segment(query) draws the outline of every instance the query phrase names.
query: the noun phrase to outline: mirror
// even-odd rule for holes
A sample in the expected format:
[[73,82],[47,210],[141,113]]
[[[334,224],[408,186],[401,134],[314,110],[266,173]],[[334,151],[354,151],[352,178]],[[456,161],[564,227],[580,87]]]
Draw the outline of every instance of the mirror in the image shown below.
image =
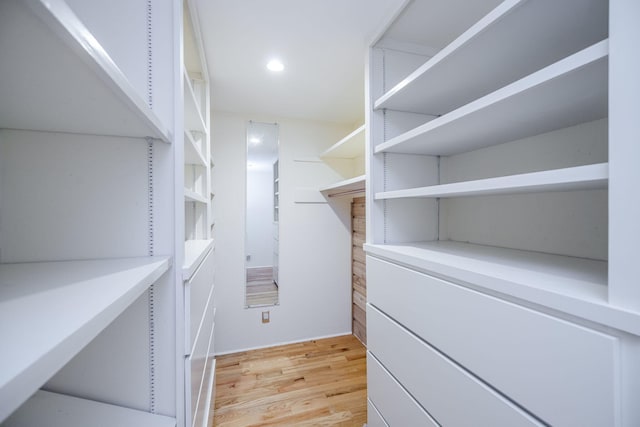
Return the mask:
[[278,274],[279,208],[278,139],[278,123],[263,123],[250,121],[247,126],[246,201],[245,252],[245,308],[275,305],[279,304]]

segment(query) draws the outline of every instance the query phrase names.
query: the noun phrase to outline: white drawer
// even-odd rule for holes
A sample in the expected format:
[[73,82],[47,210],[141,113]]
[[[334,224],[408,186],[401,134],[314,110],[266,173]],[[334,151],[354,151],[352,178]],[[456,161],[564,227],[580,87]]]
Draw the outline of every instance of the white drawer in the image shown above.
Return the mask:
[[208,411],[207,396],[211,395],[210,384],[210,376],[214,374],[214,370],[215,362],[213,352],[213,345],[215,325],[213,321],[214,315],[214,310],[207,310],[205,317],[207,326],[203,326],[203,330],[198,336],[194,350],[187,360],[188,377],[190,381],[191,397],[190,395],[191,416],[196,426],[202,424],[202,418],[204,411]]
[[184,283],[185,319],[185,355],[189,355],[193,348],[199,332],[203,324],[204,314],[207,309],[214,282],[214,273],[213,250],[205,258],[192,276],[190,280]]
[[367,422],[366,427],[389,427],[384,420],[380,414],[369,399],[367,402]]
[[210,418],[210,412],[213,407],[215,380],[215,371],[216,361],[211,355],[207,361],[206,368],[204,374],[203,382],[192,417],[193,417],[193,427],[207,427],[207,422]]
[[[367,315],[369,339],[367,348],[440,425],[447,426],[540,426],[541,424],[516,406],[488,387],[373,307],[368,306]],[[390,426],[417,425],[428,425],[423,420],[422,424],[393,422],[387,416],[386,408],[383,408],[376,398],[372,396],[372,400]],[[390,410],[399,406],[398,402],[388,403]]]
[[438,425],[427,413],[368,351],[367,356],[367,377],[368,397],[387,424],[392,427],[395,426],[401,427],[406,426],[427,426],[438,427]]
[[[534,414],[545,422],[554,425],[606,426],[621,422],[616,417],[617,356],[619,349],[618,339],[512,303],[369,256],[367,257],[368,301],[430,344]],[[374,334],[375,327],[367,323],[368,334]],[[382,341],[378,346],[389,346]]]

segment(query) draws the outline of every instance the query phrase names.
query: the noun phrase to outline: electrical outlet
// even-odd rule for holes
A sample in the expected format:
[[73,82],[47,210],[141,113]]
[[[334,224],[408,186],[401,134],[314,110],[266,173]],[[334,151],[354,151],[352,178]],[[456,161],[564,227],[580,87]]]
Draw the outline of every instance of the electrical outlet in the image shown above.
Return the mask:
[[262,314],[262,323],[269,323],[270,321],[270,312],[268,311],[263,311]]

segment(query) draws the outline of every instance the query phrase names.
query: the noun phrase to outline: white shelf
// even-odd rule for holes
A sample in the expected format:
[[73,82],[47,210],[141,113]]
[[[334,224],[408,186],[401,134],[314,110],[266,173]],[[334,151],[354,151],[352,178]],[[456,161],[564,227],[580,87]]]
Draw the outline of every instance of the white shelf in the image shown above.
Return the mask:
[[6,421],[2,426],[9,427],[44,426],[53,427],[86,426],[91,425],[129,427],[176,427],[176,419],[127,408],[40,390],[35,393],[30,399],[10,417]]
[[556,191],[581,190],[607,188],[608,180],[608,163],[597,164],[529,173],[492,178],[400,190],[376,193],[375,200],[402,198],[444,198],[487,195]]
[[148,106],[142,97],[89,31],[62,0],[41,0],[19,1],[0,1],[0,26],[2,33],[0,44],[0,103],[0,128],[6,128],[133,137],[153,137],[168,143],[171,139],[170,132]]
[[498,293],[533,303],[635,334],[640,334],[640,314],[617,308],[607,303],[607,262],[564,256],[448,241],[432,241],[387,245],[365,244],[365,249],[369,255],[374,255],[480,290]]
[[342,195],[351,195],[359,193],[364,192],[365,188],[365,175],[361,175],[350,179],[344,180],[334,184],[321,188],[320,191],[330,197],[338,197]]
[[185,129],[188,131],[197,131],[203,133],[203,134],[208,132],[194,93],[189,76],[188,76],[186,69],[183,75],[184,85],[184,113]]
[[195,272],[202,261],[214,246],[214,239],[209,239],[207,240],[189,240],[185,241],[184,256],[184,260],[182,270],[183,281],[189,280]]
[[193,191],[186,189],[184,191],[185,202],[196,202],[206,204],[207,202],[206,198],[203,196]]
[[605,40],[499,90],[376,146],[375,153],[392,152],[437,155],[449,155],[502,143],[606,117],[608,112],[608,41]]
[[365,148],[365,126],[363,125],[357,129],[335,144],[319,155],[322,158],[343,158],[350,159],[364,156]]
[[[376,109],[388,109],[438,115],[446,113],[573,53],[608,36],[608,3],[600,0],[564,0],[553,5],[553,13],[549,13],[549,4],[543,1],[507,0],[501,4],[377,100],[374,105]],[[497,66],[506,63],[510,66]]]
[[167,257],[51,262],[12,264],[0,264],[0,341],[3,349],[0,354],[0,421],[10,414],[118,316],[169,268],[170,261]]
[[184,136],[184,159],[186,164],[198,165],[199,166],[207,167],[207,163],[204,157],[191,134],[191,132],[185,129]]

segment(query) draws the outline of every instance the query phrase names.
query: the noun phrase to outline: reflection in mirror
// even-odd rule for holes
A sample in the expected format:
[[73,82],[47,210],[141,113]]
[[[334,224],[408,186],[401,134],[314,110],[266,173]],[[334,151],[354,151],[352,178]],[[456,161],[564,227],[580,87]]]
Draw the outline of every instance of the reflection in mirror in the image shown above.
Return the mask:
[[279,304],[278,273],[278,242],[279,238],[278,219],[279,191],[278,154],[278,124],[262,123],[250,121],[247,126],[246,205],[245,260],[246,283],[245,290],[245,307],[254,307]]

